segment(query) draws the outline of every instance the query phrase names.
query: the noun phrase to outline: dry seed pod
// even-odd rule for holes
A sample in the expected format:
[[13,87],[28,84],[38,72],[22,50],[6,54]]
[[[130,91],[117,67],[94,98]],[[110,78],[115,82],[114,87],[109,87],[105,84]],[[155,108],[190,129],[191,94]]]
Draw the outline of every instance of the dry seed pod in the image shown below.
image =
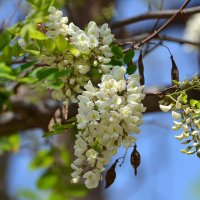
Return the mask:
[[171,74],[172,85],[174,85],[173,80],[177,81],[178,83],[179,81],[179,71],[177,66],[174,60],[172,54],[170,58],[172,63]]
[[144,76],[144,69],[143,58],[142,51],[140,51],[140,53],[138,61],[138,65],[140,80],[140,85],[144,85],[145,81]]
[[135,143],[133,151],[131,155],[131,164],[133,165],[135,173],[135,177],[137,174],[137,169],[140,164],[141,158],[139,152],[137,150],[137,146]]
[[118,161],[117,159],[114,164],[109,168],[111,169],[108,169],[105,175],[105,179],[106,183],[105,189],[109,187],[111,185],[112,185],[116,177],[116,175],[115,168]]

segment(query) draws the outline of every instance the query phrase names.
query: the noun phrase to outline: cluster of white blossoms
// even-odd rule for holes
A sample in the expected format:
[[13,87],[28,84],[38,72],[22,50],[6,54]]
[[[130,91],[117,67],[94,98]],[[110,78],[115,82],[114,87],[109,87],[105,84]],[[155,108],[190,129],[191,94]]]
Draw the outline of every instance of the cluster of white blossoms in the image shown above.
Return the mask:
[[[184,38],[190,41],[200,43],[200,13],[196,14],[195,14],[187,21],[186,25]],[[200,48],[200,47],[196,48],[198,47],[192,46],[191,50],[199,50]]]
[[[182,91],[177,93],[179,94],[174,96],[176,96],[176,99],[172,94],[171,99],[173,99],[173,103],[172,101],[169,105],[160,105],[160,109],[164,112],[168,112],[168,111],[172,110],[172,116],[174,120],[173,122],[174,124],[171,130],[180,131],[180,134],[175,136],[175,138],[182,141],[181,143],[184,144],[188,144],[189,146],[185,149],[184,149],[180,151],[188,155],[192,154],[197,153],[197,156],[200,157],[200,102],[197,100],[190,99],[192,100],[188,101],[186,91]],[[185,80],[185,84],[187,84],[191,87],[193,85],[195,85],[195,87],[198,87],[199,81],[198,77],[196,74],[194,78],[191,82],[189,82]]]
[[123,67],[115,66],[107,75],[103,75],[101,81],[98,85],[98,87],[94,87],[90,80],[85,86],[85,90],[82,94],[78,96],[79,104],[78,102],[79,107],[77,116],[77,125],[78,131],[77,138],[75,142],[75,156],[78,158],[73,162],[72,167],[74,171],[72,174],[72,182],[77,183],[82,176],[85,180],[85,184],[88,189],[96,188],[102,178],[101,174],[105,170],[104,166],[109,162],[112,156],[116,154],[118,147],[123,144],[125,148],[130,148],[136,139],[133,135],[133,133],[140,133],[139,126],[143,123],[142,118],[142,114],[145,110],[141,101],[144,97],[143,90],[144,86],[140,86],[138,75],[129,75],[126,81],[125,77],[126,69]]
[[[63,35],[66,40],[68,48],[63,52],[50,52],[45,48],[42,49],[41,55],[39,55],[38,61],[44,66],[46,63],[47,67],[55,67],[61,70],[69,70],[71,75],[59,78],[65,83],[64,88],[59,90],[55,90],[53,93],[54,98],[67,101],[69,99],[73,102],[77,102],[76,95],[81,93],[83,91],[82,89],[89,79],[89,72],[93,70],[100,76],[109,72],[110,69],[112,69],[112,65],[109,64],[113,55],[112,51],[110,46],[114,39],[108,24],[104,24],[99,28],[95,22],[90,22],[87,27],[83,30],[71,23],[67,26],[68,18],[63,16],[62,12],[53,7],[49,7],[49,15],[47,21],[42,25],[46,28],[43,32],[48,38],[52,38],[56,40],[59,35]],[[23,39],[19,39],[19,43],[25,50],[27,45]]]

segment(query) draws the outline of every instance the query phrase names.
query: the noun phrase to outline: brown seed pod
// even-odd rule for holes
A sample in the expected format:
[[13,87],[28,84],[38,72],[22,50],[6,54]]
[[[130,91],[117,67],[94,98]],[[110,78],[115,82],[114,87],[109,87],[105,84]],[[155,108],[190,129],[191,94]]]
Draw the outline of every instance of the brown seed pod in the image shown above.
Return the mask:
[[111,169],[108,169],[105,175],[105,179],[106,183],[105,189],[109,187],[111,185],[112,185],[116,177],[116,175],[115,168],[118,161],[117,159],[114,164],[109,168]]
[[145,81],[144,75],[144,71],[143,56],[142,51],[140,51],[140,53],[138,61],[138,65],[140,80],[140,85],[144,85]]
[[172,63],[171,74],[172,85],[174,85],[173,80],[177,81],[178,83],[179,81],[179,71],[177,66],[174,60],[172,54],[170,58]]
[[135,173],[135,177],[137,174],[137,169],[140,164],[141,160],[140,154],[137,150],[137,146],[135,143],[133,151],[131,154],[131,163],[134,168]]

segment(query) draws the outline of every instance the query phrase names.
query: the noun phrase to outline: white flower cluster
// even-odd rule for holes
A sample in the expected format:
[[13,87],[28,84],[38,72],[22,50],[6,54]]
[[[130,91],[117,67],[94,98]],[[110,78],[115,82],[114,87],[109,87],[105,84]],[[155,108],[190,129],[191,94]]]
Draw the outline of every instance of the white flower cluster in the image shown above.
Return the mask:
[[[59,35],[63,35],[71,48],[71,52],[68,48],[67,50],[61,53],[48,52],[48,50],[44,48],[42,50],[41,55],[39,55],[39,62],[43,64],[51,67],[53,66],[59,68],[60,71],[65,69],[70,70],[70,77],[62,77],[61,79],[65,84],[63,89],[54,91],[53,94],[54,98],[61,100],[68,99],[68,98],[73,102],[77,102],[76,95],[81,93],[83,91],[82,89],[89,79],[88,73],[93,69],[100,76],[109,72],[110,69],[112,69],[112,65],[109,64],[113,55],[110,46],[114,39],[108,24],[104,24],[99,28],[95,22],[90,22],[84,31],[79,28],[72,23],[68,25],[66,23],[68,22],[68,18],[63,16],[62,12],[53,7],[50,7],[48,19],[44,25],[46,29],[44,32],[48,38],[52,38],[56,40]],[[26,47],[24,40],[20,39],[18,44],[25,49]]]
[[144,97],[143,90],[143,86],[140,86],[138,75],[129,75],[127,81],[125,78],[126,69],[123,67],[115,66],[108,75],[103,75],[102,78],[101,83],[98,84],[98,88],[93,86],[90,80],[85,86],[85,90],[82,94],[78,96],[79,106],[77,117],[77,127],[79,131],[76,137],[77,137],[75,144],[75,156],[78,158],[73,162],[72,167],[74,171],[72,174],[72,182],[77,183],[82,176],[85,180],[85,184],[87,188],[96,188],[102,178],[101,173],[105,170],[104,166],[109,162],[112,156],[116,154],[118,148],[122,143],[125,148],[130,147],[136,139],[131,133],[139,133],[140,131],[138,127],[143,123],[142,119],[142,114],[145,110],[141,101]]
[[197,155],[200,156],[200,154],[198,155],[198,151],[200,153],[200,117],[199,119],[200,113],[200,109],[194,106],[185,105],[187,96],[183,91],[183,93],[179,95],[175,103],[167,106],[165,105],[160,105],[160,109],[164,112],[168,112],[168,111],[172,110],[172,116],[174,120],[173,122],[174,124],[172,128],[172,130],[178,131],[182,129],[181,134],[174,137],[179,140],[186,140],[181,143],[184,144],[188,144],[192,142],[194,143],[192,144],[185,149],[181,150],[181,152],[188,154],[192,154],[196,152],[197,152]]
[[[188,20],[186,25],[184,38],[190,41],[200,43],[200,13],[196,14],[195,14]],[[198,49],[194,46],[192,46],[191,51],[192,49],[194,50],[198,50],[200,49],[200,45],[198,48]]]
[[46,33],[47,37],[50,37],[55,38],[60,34],[66,36],[68,33],[68,27],[67,22],[68,24],[68,19],[67,17],[63,17],[63,15],[62,11],[58,10],[54,7],[50,7],[49,9],[49,13],[48,20],[45,24],[46,28],[47,28],[47,32]]

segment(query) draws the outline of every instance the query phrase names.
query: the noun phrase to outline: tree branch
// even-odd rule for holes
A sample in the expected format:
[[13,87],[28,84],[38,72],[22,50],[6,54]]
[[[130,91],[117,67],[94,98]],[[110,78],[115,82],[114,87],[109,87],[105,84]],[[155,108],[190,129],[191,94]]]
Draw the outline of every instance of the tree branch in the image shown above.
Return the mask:
[[[45,131],[49,130],[48,129],[49,121],[53,118],[55,111],[62,105],[59,102],[51,99],[49,99],[37,105],[31,103],[27,103],[22,100],[17,100],[12,102],[13,104],[13,111],[4,113],[0,115],[0,137],[9,135],[18,131],[26,130],[34,128],[41,128]],[[156,87],[146,88],[146,94],[145,98],[142,102],[147,109],[146,112],[155,112],[160,111],[159,104],[160,97],[166,93],[174,90],[174,86],[165,89]],[[78,106],[77,104],[70,104],[68,111],[68,118],[74,117],[77,114]],[[192,98],[200,101],[200,92],[195,90],[191,90],[188,94],[188,99]]]
[[48,125],[50,120],[53,116],[55,112],[61,105],[59,102],[54,100],[49,99],[44,101],[38,105],[32,103],[28,103],[22,100],[14,100],[12,103],[13,110],[0,114],[0,136],[6,136],[15,132],[34,128],[41,128],[46,131],[48,130]]
[[[131,18],[127,19],[111,24],[111,28],[114,29],[120,28],[127,25],[142,21],[146,20],[155,19],[167,19],[171,17],[179,11],[179,9],[174,9],[172,10],[166,10],[151,12],[144,14],[139,15]],[[184,10],[184,12],[179,15],[179,17],[183,17],[187,18],[194,14],[199,13],[200,13],[200,6],[195,7],[189,8],[188,8]]]
[[138,49],[141,46],[149,41],[155,37],[170,24],[171,24],[176,17],[180,14],[181,16],[183,13],[183,9],[188,5],[191,0],[185,0],[185,1],[176,13],[173,14],[159,29],[155,30],[154,33],[150,34],[150,35],[140,42],[138,44],[134,45],[134,49]]

